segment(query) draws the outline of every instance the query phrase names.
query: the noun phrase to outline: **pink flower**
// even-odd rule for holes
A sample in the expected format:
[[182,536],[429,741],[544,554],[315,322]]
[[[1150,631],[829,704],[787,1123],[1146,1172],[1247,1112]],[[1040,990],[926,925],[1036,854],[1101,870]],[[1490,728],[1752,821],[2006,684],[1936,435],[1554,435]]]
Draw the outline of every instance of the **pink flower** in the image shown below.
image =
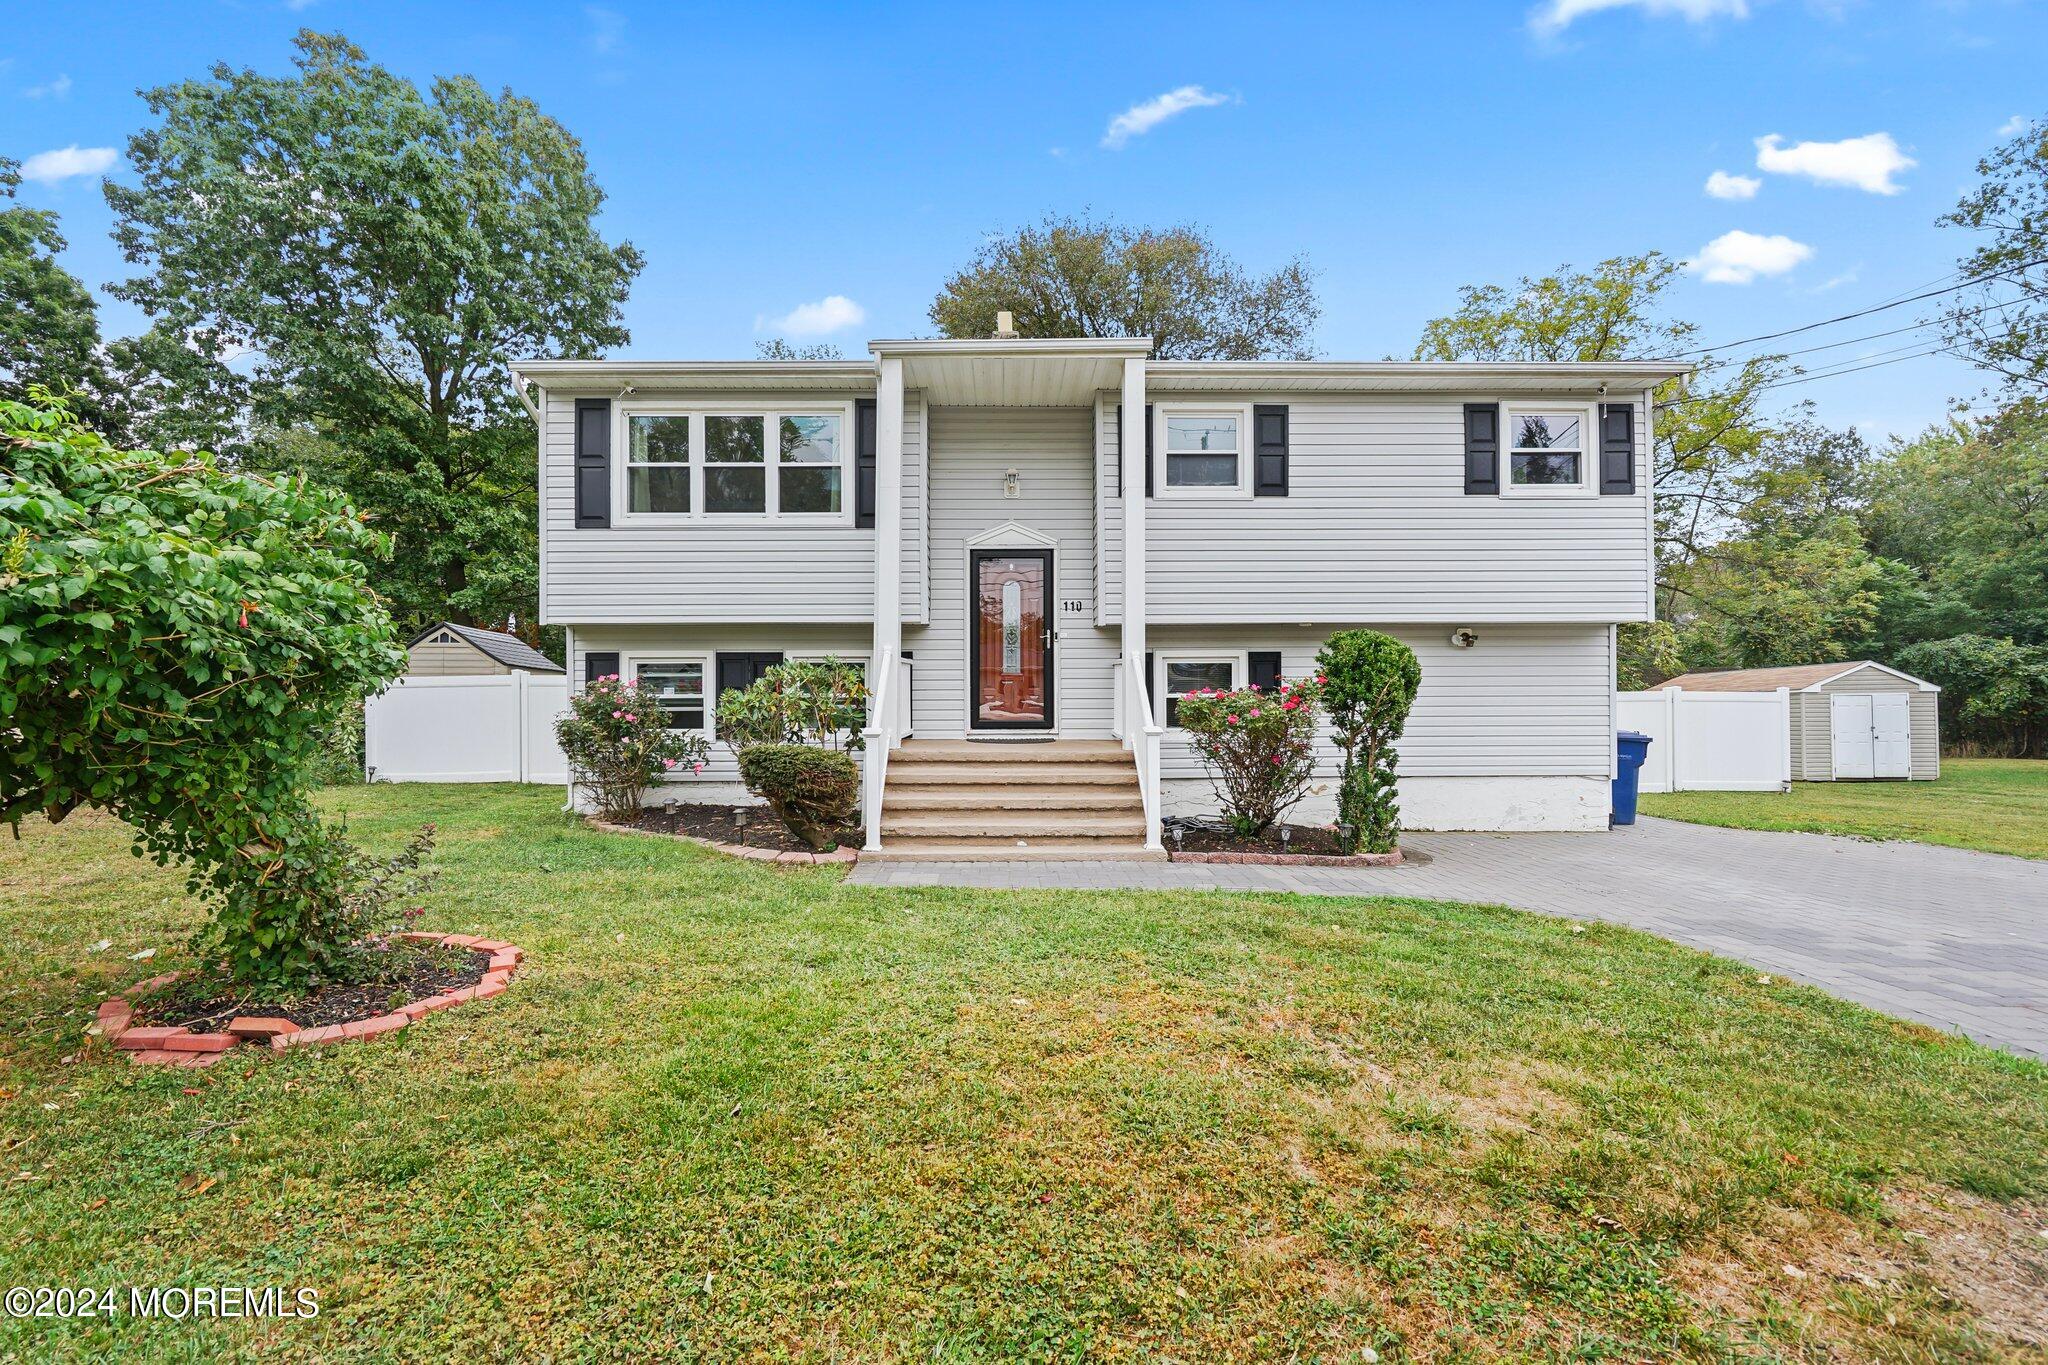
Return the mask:
[[612,718],[621,718],[624,713],[620,710],[616,709],[611,712]]
[[1239,716],[1235,714],[1229,714],[1226,719],[1228,724],[1235,725],[1239,723]]
[[677,760],[666,758],[662,760],[664,768],[671,770],[677,766]]
[[1272,760],[1275,765],[1281,765],[1284,761],[1282,756],[1278,754],[1274,754]]
[[622,717],[629,723],[633,723],[637,721],[637,717],[635,714],[628,712]]
[[705,766],[704,762],[698,762],[693,765],[692,770],[693,774],[701,774]]

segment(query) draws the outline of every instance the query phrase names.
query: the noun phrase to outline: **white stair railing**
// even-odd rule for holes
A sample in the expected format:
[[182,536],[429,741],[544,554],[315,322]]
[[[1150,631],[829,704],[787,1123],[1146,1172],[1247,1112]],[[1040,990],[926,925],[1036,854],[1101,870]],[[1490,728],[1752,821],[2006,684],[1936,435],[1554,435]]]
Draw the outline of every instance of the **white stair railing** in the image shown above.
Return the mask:
[[908,679],[899,679],[895,649],[884,646],[873,662],[869,721],[863,729],[863,778],[864,850],[872,852],[881,849],[882,800],[889,754],[908,726],[908,698],[899,699],[899,689]]
[[1164,732],[1153,711],[1143,669],[1120,665],[1119,714],[1116,721],[1119,736],[1132,751],[1138,775],[1145,820],[1145,848],[1163,849],[1161,798],[1161,742]]

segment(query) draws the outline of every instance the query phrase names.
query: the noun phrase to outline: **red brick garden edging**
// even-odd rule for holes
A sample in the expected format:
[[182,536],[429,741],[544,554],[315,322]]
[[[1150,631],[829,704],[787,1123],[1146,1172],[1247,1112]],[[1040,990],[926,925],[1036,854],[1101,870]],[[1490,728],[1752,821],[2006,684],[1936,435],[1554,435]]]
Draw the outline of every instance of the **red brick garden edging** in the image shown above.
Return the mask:
[[236,1046],[245,1043],[274,1050],[364,1039],[396,1031],[432,1012],[503,993],[524,955],[515,945],[474,935],[409,931],[396,936],[417,941],[434,941],[492,954],[485,976],[475,985],[428,996],[389,1013],[346,1024],[300,1029],[290,1018],[237,1016],[222,1033],[196,1033],[181,1027],[132,1026],[133,1008],[128,997],[167,987],[185,974],[175,972],[151,978],[100,1004],[97,1015],[103,1036],[135,1064],[204,1068],[219,1062]]
[[1397,848],[1387,853],[1364,853],[1353,855],[1295,854],[1250,852],[1169,852],[1170,861],[1195,863],[1351,867],[1378,867],[1400,865],[1403,860],[1401,851]]
[[841,847],[828,852],[784,851],[721,842],[690,834],[666,832],[613,823],[593,817],[586,817],[592,827],[608,832],[649,836],[688,841],[724,854],[754,861],[788,864],[849,864],[857,861],[857,851],[848,847]]

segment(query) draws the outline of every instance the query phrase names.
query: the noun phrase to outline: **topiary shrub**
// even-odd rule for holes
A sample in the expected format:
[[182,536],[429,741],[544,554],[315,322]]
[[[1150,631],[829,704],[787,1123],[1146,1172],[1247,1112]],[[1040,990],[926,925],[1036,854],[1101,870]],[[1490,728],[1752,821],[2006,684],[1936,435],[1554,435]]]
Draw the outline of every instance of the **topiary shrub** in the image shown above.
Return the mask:
[[556,735],[577,785],[589,789],[604,819],[629,824],[639,817],[643,791],[680,766],[701,772],[709,744],[700,734],[669,729],[657,689],[646,682],[626,683],[613,673],[593,680],[571,698],[569,712],[556,720]]
[[1228,691],[1208,689],[1181,696],[1176,705],[1177,721],[1207,766],[1211,781],[1237,834],[1251,838],[1263,833],[1303,797],[1312,778],[1320,686],[1313,678],[1282,682],[1270,693],[1256,686]]
[[751,745],[739,751],[740,772],[748,789],[764,799],[793,834],[815,850],[824,851],[837,847],[833,831],[847,824],[859,803],[860,769],[850,754],[801,744],[772,743]]
[[1390,852],[1398,845],[1399,821],[1393,742],[1401,736],[1420,681],[1420,667],[1411,648],[1384,633],[1360,629],[1332,635],[1319,653],[1317,678],[1336,743],[1344,755],[1338,802],[1339,826],[1348,827],[1347,852]]

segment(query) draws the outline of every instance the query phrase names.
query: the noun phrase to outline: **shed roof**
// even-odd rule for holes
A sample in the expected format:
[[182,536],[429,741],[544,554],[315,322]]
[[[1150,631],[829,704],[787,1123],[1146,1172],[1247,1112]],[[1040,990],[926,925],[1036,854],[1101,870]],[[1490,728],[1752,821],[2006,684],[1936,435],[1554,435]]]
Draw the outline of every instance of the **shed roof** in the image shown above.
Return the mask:
[[1770,691],[1782,687],[1794,690],[1802,690],[1846,675],[1862,668],[1875,668],[1927,688],[1933,687],[1926,681],[1874,661],[1862,660],[1767,668],[1686,673],[1657,684],[1654,690],[1676,687],[1689,691],[1712,691],[1725,692]]
[[494,660],[511,668],[532,671],[563,673],[565,669],[514,636],[450,622],[441,622],[422,631],[409,642],[409,647],[444,629],[454,634]]

